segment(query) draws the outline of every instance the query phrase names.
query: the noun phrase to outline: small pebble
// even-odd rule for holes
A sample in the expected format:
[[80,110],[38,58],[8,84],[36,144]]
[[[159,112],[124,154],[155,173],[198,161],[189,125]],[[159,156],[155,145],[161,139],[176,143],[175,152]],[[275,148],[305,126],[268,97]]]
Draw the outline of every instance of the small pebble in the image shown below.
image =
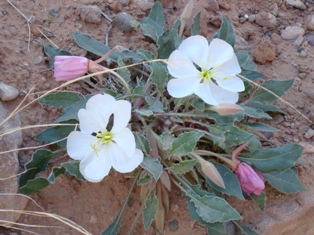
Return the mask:
[[304,135],[305,138],[307,139],[311,139],[314,135],[314,130],[310,128],[311,129],[308,129]]
[[178,222],[176,219],[173,219],[173,220],[169,222],[169,227],[171,232],[175,232],[179,227]]
[[310,44],[312,46],[314,46],[314,33],[309,33],[305,35],[305,38],[309,45]]
[[307,52],[304,50],[302,50],[299,54],[300,57],[302,58],[306,58],[307,56]]
[[43,60],[43,57],[41,56],[37,56],[34,60],[33,64],[34,63],[36,65],[40,64]]
[[294,43],[294,46],[299,47],[300,47],[300,46],[302,43],[304,39],[304,37],[302,36],[298,36]]
[[299,36],[303,36],[305,34],[305,30],[302,28],[298,26],[290,26],[286,27],[281,33],[281,37],[284,39],[289,40],[297,39]]
[[113,21],[113,24],[117,26],[120,30],[122,30],[126,32],[130,32],[131,31],[136,27],[136,23],[135,19],[131,17],[131,16],[124,12],[117,14]]
[[14,87],[10,85],[7,85],[2,82],[0,82],[0,99],[3,101],[9,101],[14,99],[19,95],[19,91]]
[[310,30],[314,31],[314,15],[312,15],[308,17],[305,24],[306,24],[306,28],[309,30]]
[[49,12],[51,15],[56,17],[59,16],[60,13],[58,12],[60,11],[54,8],[53,8],[49,10]]

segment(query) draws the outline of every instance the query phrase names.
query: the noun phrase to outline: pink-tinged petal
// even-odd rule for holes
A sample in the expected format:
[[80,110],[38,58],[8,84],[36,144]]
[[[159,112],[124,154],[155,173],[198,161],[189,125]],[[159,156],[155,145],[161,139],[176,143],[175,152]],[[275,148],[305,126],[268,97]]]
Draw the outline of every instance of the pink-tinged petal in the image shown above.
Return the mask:
[[131,130],[127,128],[124,128],[124,129],[117,133],[113,133],[113,140],[117,146],[118,145],[126,154],[132,154],[134,151],[136,147],[135,140],[134,136]]
[[114,118],[113,127],[111,130],[111,132],[116,133],[121,131],[126,128],[127,125],[131,118],[131,106],[130,102],[124,100],[120,100],[115,102],[114,111],[113,110]]
[[234,55],[234,51],[231,45],[226,42],[223,40],[216,38],[210,42],[209,49],[209,55],[207,61],[206,60],[207,69],[211,69],[212,68],[223,64],[231,59]]
[[229,76],[222,79],[216,79],[217,84],[222,88],[229,91],[236,92],[240,92],[245,90],[245,87],[243,82],[239,77],[235,76]]
[[99,131],[105,131],[110,117],[113,114],[116,101],[115,98],[110,95],[106,94],[102,95],[100,94],[96,94],[98,95],[95,95],[89,99],[86,105],[86,109],[89,111],[97,122],[99,127],[100,128],[96,130]]
[[194,93],[201,81],[201,79],[197,77],[191,77],[189,78],[172,79],[168,82],[167,87],[168,92],[172,97],[179,98],[180,98],[188,96]]
[[171,75],[176,78],[184,78],[197,77],[199,76],[199,72],[194,65],[192,61],[181,52],[178,50],[173,51],[170,56],[168,61],[167,68],[170,74]]
[[88,59],[84,57],[74,56],[55,56],[54,67],[54,74],[56,81],[68,81],[74,79],[83,75],[88,72],[88,67],[89,61]]
[[69,135],[67,139],[67,152],[70,157],[75,160],[81,160],[85,158],[90,155],[94,151],[91,146],[91,142],[92,144],[96,139],[97,138],[91,135],[86,135],[81,132],[77,131],[72,131]]
[[209,53],[209,48],[207,39],[204,37],[199,35],[195,35],[195,36],[188,37],[187,39],[183,40],[178,49],[180,51],[189,59],[193,61],[195,63],[200,67],[202,68],[206,67],[208,59]]
[[236,170],[234,171],[240,183],[240,185],[243,191],[249,194],[254,193],[252,194],[260,195],[265,186],[263,175],[259,172],[257,172],[247,164],[246,163],[240,162],[238,165]]
[[121,173],[123,173],[132,172],[136,167],[140,165],[140,164],[143,160],[143,154],[139,149],[135,149],[133,153],[129,154],[131,153],[126,154],[118,145],[114,144],[113,144],[111,145],[110,146],[110,154],[113,168],[117,171]]
[[236,92],[229,91],[224,89],[212,82],[210,82],[210,88],[212,96],[215,100],[216,102],[217,103],[213,105],[216,105],[223,102],[229,103],[233,103],[233,104],[237,102],[239,97],[238,93]]
[[212,105],[217,105],[219,102],[216,101],[213,96],[212,93],[209,83],[210,82],[200,83],[195,93],[195,94],[201,98],[205,103]]
[[99,182],[106,176],[107,176],[111,168],[111,160],[105,149],[102,149],[98,154],[97,156],[95,152],[92,153],[86,158],[80,162],[80,171],[82,175],[83,175],[85,179],[91,182]]

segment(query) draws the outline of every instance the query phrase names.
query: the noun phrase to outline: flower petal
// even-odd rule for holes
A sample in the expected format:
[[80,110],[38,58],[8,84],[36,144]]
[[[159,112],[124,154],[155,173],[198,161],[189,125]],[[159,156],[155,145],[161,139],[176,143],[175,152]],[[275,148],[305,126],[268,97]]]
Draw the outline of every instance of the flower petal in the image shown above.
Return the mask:
[[110,144],[110,154],[113,168],[119,172],[122,173],[132,172],[136,167],[140,165],[140,164],[143,160],[143,153],[139,149],[135,149],[133,153],[129,156],[117,145],[116,144],[112,144],[111,146]]
[[208,58],[206,62],[207,66],[208,66],[207,69],[211,69],[212,68],[220,65],[230,60],[234,55],[234,51],[231,45],[226,42],[223,40],[216,38],[212,40],[209,46],[209,54]]
[[80,171],[86,180],[90,181],[91,182],[99,182],[106,176],[107,176],[111,168],[111,160],[108,154],[107,153],[105,148],[103,148],[99,153],[97,157],[95,153],[92,153],[86,158],[80,162]]
[[214,105],[224,102],[229,103],[233,103],[233,104],[237,102],[238,100],[238,93],[236,92],[229,91],[224,89],[219,86],[218,87],[215,83],[211,82],[210,85],[210,87],[211,93],[216,102],[216,104]]
[[216,85],[215,83],[211,82],[205,82],[200,84],[195,94],[199,96],[203,101],[211,105],[216,105],[223,102],[230,103],[236,103],[238,100],[238,93],[234,92],[228,91]]
[[235,76],[231,76],[223,79],[216,79],[217,84],[222,88],[229,91],[236,92],[240,92],[245,90],[245,87],[243,82],[239,77]]
[[113,128],[112,126],[111,132],[116,133],[122,131],[127,126],[129,121],[130,121],[131,115],[131,106],[130,102],[123,100],[119,100],[115,102],[114,112],[113,110],[114,117]]
[[182,42],[179,47],[178,50],[182,52],[187,58],[191,60],[195,63],[202,68],[206,67],[206,63],[208,60],[209,51],[208,42],[206,38],[202,36],[198,35],[193,36],[189,37],[183,41]]
[[193,94],[199,85],[201,81],[201,79],[200,78],[190,77],[189,78],[185,78],[173,79],[170,80],[167,85],[167,89],[170,95],[173,97],[177,98],[181,98]]
[[84,109],[80,109],[78,113],[78,116],[80,125],[80,129],[83,133],[87,135],[91,135],[94,131],[96,133],[102,130],[102,125],[100,125],[99,116],[94,113],[89,111],[89,110]]
[[214,72],[215,78],[221,78],[221,79],[227,76],[233,76],[237,74],[241,73],[241,68],[239,64],[238,60],[235,54],[234,54],[232,58],[224,63],[213,68],[212,70],[213,74]]
[[134,151],[136,147],[135,140],[134,136],[131,130],[127,128],[124,128],[123,130],[117,133],[114,133],[113,140],[126,154],[132,154]]
[[94,151],[91,146],[91,145],[95,140],[97,138],[91,135],[86,135],[81,132],[77,131],[72,131],[69,135],[67,139],[67,152],[70,157],[75,160],[81,160],[92,153]]
[[173,77],[180,78],[195,77],[199,77],[199,72],[194,65],[192,61],[181,52],[178,50],[174,50],[176,51],[172,52],[169,58],[167,66],[169,72]]
[[106,128],[110,117],[113,113],[116,101],[115,98],[110,95],[106,94],[102,95],[101,94],[97,94],[90,98],[86,104],[86,109],[90,112],[91,112],[97,121],[99,126],[101,127],[101,129],[95,131],[104,131]]

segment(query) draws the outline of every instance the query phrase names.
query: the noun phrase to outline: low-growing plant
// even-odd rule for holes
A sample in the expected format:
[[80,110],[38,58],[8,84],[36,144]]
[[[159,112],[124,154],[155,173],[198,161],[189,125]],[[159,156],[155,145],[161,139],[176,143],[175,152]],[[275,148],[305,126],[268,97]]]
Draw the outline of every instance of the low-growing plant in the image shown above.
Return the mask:
[[[231,21],[221,14],[222,24],[215,36],[209,40],[200,35],[200,13],[194,16],[189,38],[181,35],[191,11],[186,10],[171,28],[165,29],[165,21],[161,2],[156,2],[152,8],[149,15],[136,23],[146,37],[157,45],[157,55],[148,50],[140,49],[136,51],[127,50],[117,51],[85,34],[73,33],[76,44],[93,55],[103,57],[95,61],[82,57],[78,57],[65,50],[57,49],[47,43],[43,49],[50,59],[50,66],[54,69],[56,81],[67,81],[62,87],[82,79],[95,91],[82,97],[73,92],[52,90],[41,97],[37,102],[63,109],[62,115],[56,120],[53,125],[36,136],[37,140],[50,144],[56,143],[61,147],[57,150],[43,149],[37,150],[19,178],[20,192],[24,194],[35,193],[55,182],[57,176],[64,174],[92,182],[99,182],[113,169],[122,173],[135,171],[134,181],[122,207],[114,222],[102,234],[118,234],[122,215],[131,192],[136,185],[141,188],[139,197],[143,206],[141,210],[144,228],[148,229],[154,220],[156,228],[162,233],[164,228],[164,220],[169,210],[169,194],[173,187],[177,187],[186,195],[188,207],[191,217],[206,227],[209,234],[227,234],[225,224],[231,220],[244,234],[256,234],[251,228],[238,224],[242,216],[225,200],[224,195],[232,196],[245,201],[244,195],[251,198],[262,211],[266,205],[265,182],[283,193],[293,193],[305,190],[298,178],[298,173],[295,164],[302,152],[302,147],[296,144],[288,144],[271,148],[262,146],[267,139],[264,134],[278,130],[261,122],[272,119],[275,114],[285,115],[283,111],[274,104],[293,85],[293,80],[267,80],[261,85],[257,85],[256,80],[265,76],[258,72],[249,52],[235,49],[235,37]],[[38,173],[45,171],[50,160],[66,151],[71,159],[52,169],[48,177],[37,177]],[[83,76],[90,71],[95,73]]]

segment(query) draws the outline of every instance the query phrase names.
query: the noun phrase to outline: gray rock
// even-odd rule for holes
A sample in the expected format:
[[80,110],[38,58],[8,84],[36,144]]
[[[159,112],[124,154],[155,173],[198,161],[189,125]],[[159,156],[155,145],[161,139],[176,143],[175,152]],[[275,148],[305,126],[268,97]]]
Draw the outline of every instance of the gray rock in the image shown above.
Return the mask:
[[286,4],[294,7],[298,9],[304,10],[306,9],[306,5],[300,0],[286,0]]
[[[15,150],[14,152],[6,153],[0,155],[0,178],[6,180],[0,180],[0,209],[17,210],[23,210],[26,206],[28,199],[19,195],[15,195],[18,191],[18,184],[16,175],[18,174],[19,165],[18,158],[18,154]],[[2,136],[1,141],[0,148],[0,152],[19,148],[22,143],[22,135],[21,131],[16,131],[10,134]],[[0,132],[21,126],[19,115],[15,115],[10,119],[2,125],[0,127]],[[16,222],[19,218],[21,214],[20,213],[2,212],[0,214],[0,219],[11,222]],[[4,105],[0,100],[0,123],[4,121],[7,117],[9,115],[8,106]],[[13,224],[9,223],[4,225],[4,227],[10,228]]]
[[306,58],[307,56],[307,52],[304,50],[302,50],[299,54],[300,57],[302,58]]
[[295,48],[296,47],[301,47],[299,46],[303,43],[304,37],[303,36],[298,36],[294,43]]
[[258,25],[269,28],[274,28],[277,24],[277,20],[275,16],[273,14],[264,12],[260,12],[260,13],[256,15],[255,21]]
[[117,26],[120,30],[122,30],[126,32],[130,32],[131,31],[136,27],[136,23],[135,19],[131,17],[131,16],[124,12],[117,14],[113,21],[113,25]]
[[310,30],[314,31],[314,15],[312,15],[308,17],[305,24],[306,24],[306,28],[309,30]]
[[281,33],[281,37],[284,39],[288,40],[292,40],[296,39],[300,36],[303,36],[305,34],[305,30],[302,28],[298,26],[289,26],[285,28]]
[[314,33],[309,33],[305,35],[305,38],[309,45],[310,44],[312,46],[314,46]]
[[311,129],[308,129],[304,135],[305,138],[307,139],[311,139],[314,135],[314,130],[310,128]]
[[101,18],[102,16],[101,11],[99,7],[95,5],[89,5],[87,6],[83,5],[77,7],[75,13],[80,16],[80,18],[84,21],[88,23],[100,24],[101,22]]
[[9,101],[14,99],[19,95],[19,91],[14,87],[10,85],[8,85],[4,84],[6,83],[0,82],[0,99],[3,101]]
[[34,63],[36,65],[40,64],[43,60],[43,57],[42,56],[39,56],[35,57],[33,64]]

